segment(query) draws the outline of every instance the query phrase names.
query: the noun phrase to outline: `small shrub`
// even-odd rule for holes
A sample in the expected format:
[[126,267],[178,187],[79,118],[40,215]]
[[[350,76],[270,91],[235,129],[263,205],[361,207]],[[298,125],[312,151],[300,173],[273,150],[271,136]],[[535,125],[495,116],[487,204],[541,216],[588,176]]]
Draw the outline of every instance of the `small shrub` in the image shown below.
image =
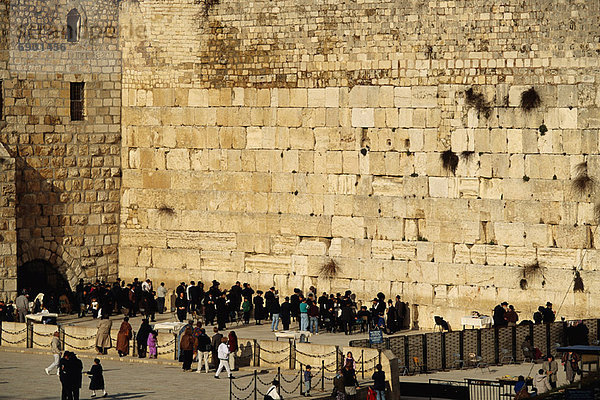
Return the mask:
[[428,239],[419,235],[418,237],[417,235],[417,241],[421,241],[426,242],[428,241]]
[[572,181],[572,186],[575,191],[579,194],[583,194],[589,191],[592,187],[594,183],[593,178],[589,177],[587,167],[587,162],[582,162],[575,167],[574,172],[575,177]]
[[457,155],[451,150],[450,149],[445,151],[441,153],[441,157],[442,163],[444,169],[455,174],[459,159]]
[[175,215],[175,212],[173,208],[165,205],[162,206],[158,208],[158,212],[160,215],[173,216]]
[[548,132],[548,129],[546,125],[544,124],[542,124],[538,129],[540,133],[542,136],[545,135],[546,132]]
[[521,94],[521,99],[520,106],[524,111],[528,112],[536,108],[541,104],[541,100],[537,92],[534,87],[532,87]]
[[485,117],[486,119],[490,117],[491,111],[491,106],[486,100],[483,94],[475,92],[472,87],[465,91],[465,99],[467,105],[474,108],[478,111],[479,115]]
[[523,271],[523,278],[527,279],[528,278],[532,278],[542,274],[543,277],[543,268],[539,263],[538,261],[533,262],[533,263],[525,265],[522,267]]
[[531,179],[526,175],[524,175],[522,179],[523,179],[523,181],[527,182]]
[[339,274],[340,270],[339,264],[334,260],[333,259],[329,259],[329,260],[320,266],[319,271],[319,276],[329,279],[333,278]]
[[466,162],[470,161],[474,155],[474,152],[472,151],[463,151],[461,154],[461,156],[465,161]]

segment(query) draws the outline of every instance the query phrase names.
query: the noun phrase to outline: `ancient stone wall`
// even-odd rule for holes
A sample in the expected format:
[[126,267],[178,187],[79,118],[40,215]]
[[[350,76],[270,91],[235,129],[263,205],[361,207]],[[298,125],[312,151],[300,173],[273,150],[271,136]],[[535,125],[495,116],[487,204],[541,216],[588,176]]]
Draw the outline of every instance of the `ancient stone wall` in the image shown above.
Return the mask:
[[[457,326],[459,317],[475,309],[488,314],[498,301],[509,300],[528,320],[537,306],[551,300],[564,316],[598,315],[600,308],[591,299],[600,292],[597,262],[600,255],[594,205],[600,198],[585,176],[600,180],[598,131],[600,120],[598,1],[404,1],[352,2],[244,1],[144,0],[125,2],[120,22],[134,29],[122,30],[123,61],[122,156],[123,178],[119,274],[125,278],[146,277],[173,285],[180,280],[247,281],[263,288],[276,284],[284,292],[311,285],[326,291],[354,290],[364,300],[381,291],[418,305],[421,326],[432,326],[434,315],[442,314]],[[324,278],[322,268],[333,260],[340,268],[333,279]],[[578,268],[585,288],[574,293],[574,268]]]
[[4,148],[0,145],[0,189],[1,193],[0,202],[0,294],[0,298],[8,297],[11,298],[16,294],[17,286],[16,278],[17,276],[17,246],[16,223],[16,198],[15,175],[15,161]]
[[[2,36],[10,53],[2,72],[4,95],[4,114],[6,125],[0,132],[0,140],[16,161],[16,187],[17,203],[16,224],[18,240],[18,266],[36,258],[48,261],[64,274],[72,284],[80,277],[116,277],[118,264],[117,253],[120,182],[120,116],[121,64],[118,43],[118,4],[112,0],[61,0],[47,1],[23,0],[3,2],[8,7],[9,35]],[[70,82],[85,82],[84,121],[71,121],[70,113]],[[73,43],[66,40],[67,14],[75,9],[80,13],[81,39]]]

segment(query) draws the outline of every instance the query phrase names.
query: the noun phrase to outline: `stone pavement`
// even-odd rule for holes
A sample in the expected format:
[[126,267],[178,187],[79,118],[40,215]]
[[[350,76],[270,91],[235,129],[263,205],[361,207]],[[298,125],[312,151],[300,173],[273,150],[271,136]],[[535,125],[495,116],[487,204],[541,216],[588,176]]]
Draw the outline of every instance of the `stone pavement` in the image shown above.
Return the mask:
[[[179,364],[171,363],[167,364],[130,362],[133,359],[116,360],[106,359],[102,356],[109,399],[168,399],[176,397],[183,399],[187,398],[220,400],[229,398],[229,382],[224,373],[221,380],[215,380],[212,373],[207,374],[183,373]],[[51,354],[40,354],[29,349],[0,349],[0,399],[19,399],[36,400],[55,399],[60,397],[60,383],[55,376],[46,376],[43,369],[52,362]],[[400,377],[402,381],[426,382],[430,379],[459,380],[470,378],[494,380],[506,375],[517,376],[534,376],[536,371],[542,364],[526,364],[491,366],[490,370],[468,369]],[[233,374],[238,378],[234,382],[242,388],[251,383],[253,371],[250,367]],[[90,367],[94,356],[84,354],[80,356],[86,371]],[[81,399],[89,399],[91,391],[87,390],[88,378],[84,377]],[[259,377],[266,382],[270,381],[277,372],[273,370]],[[559,367],[559,384],[565,383],[565,374]],[[285,375],[291,381],[299,372],[295,371]],[[284,385],[290,390],[297,385],[297,381]],[[295,394],[284,396],[287,399],[301,398]],[[326,384],[326,392],[330,393],[331,383]],[[317,396],[319,392],[315,391],[313,395]],[[365,376],[367,380],[371,377]]]

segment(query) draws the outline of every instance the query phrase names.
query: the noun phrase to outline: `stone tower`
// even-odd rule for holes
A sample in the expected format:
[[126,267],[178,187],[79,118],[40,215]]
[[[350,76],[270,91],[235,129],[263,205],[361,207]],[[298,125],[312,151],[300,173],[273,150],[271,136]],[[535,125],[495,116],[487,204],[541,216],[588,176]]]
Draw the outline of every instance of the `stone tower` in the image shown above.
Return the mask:
[[18,288],[73,285],[79,278],[114,278],[117,274],[118,221],[120,196],[120,137],[121,59],[118,44],[118,2],[114,0],[4,0],[0,6],[0,20],[3,32],[0,44],[0,78],[2,93],[2,129],[0,133],[0,179],[3,191],[0,209],[3,218],[0,222],[0,291],[12,296]]

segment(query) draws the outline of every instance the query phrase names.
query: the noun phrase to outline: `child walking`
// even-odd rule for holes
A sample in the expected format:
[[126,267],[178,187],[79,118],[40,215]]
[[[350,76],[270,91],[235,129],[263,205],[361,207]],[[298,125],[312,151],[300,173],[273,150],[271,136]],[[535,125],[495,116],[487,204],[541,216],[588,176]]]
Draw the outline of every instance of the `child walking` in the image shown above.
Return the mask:
[[103,375],[103,369],[98,358],[94,358],[94,364],[91,368],[87,373],[87,374],[91,379],[90,383],[89,388],[92,392],[91,398],[96,397],[96,390],[102,390],[103,394],[102,398],[107,396],[107,392],[105,391],[105,387]]
[[154,359],[158,358],[157,357],[157,348],[158,344],[157,335],[158,335],[157,331],[153,330],[148,336],[147,342],[149,358]]
[[306,365],[306,368],[304,372],[304,383],[305,385],[304,396],[308,397],[312,396],[310,395],[311,385],[311,381],[313,376],[311,372],[311,368],[312,369],[310,365]]

